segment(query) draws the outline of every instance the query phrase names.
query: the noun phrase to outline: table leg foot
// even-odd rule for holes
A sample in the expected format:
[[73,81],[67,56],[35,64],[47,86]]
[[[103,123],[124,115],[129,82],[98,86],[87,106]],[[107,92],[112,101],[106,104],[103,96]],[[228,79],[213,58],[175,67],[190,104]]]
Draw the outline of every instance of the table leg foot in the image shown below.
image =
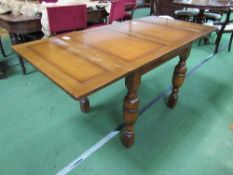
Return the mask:
[[121,132],[121,141],[122,143],[126,148],[130,148],[134,143],[134,139],[135,133],[133,132],[127,131],[124,127]]
[[175,91],[177,90],[175,89],[173,89],[173,93],[170,94],[172,95],[170,95],[168,100],[167,105],[169,108],[174,108],[176,106],[178,99],[178,89],[176,93]]
[[172,85],[173,85],[171,94],[170,94],[167,105],[168,107],[173,108],[176,106],[178,99],[178,95],[179,89],[182,85],[184,82],[187,68],[186,67],[186,61],[189,55],[191,48],[191,46],[184,50],[184,52],[180,55],[180,59],[179,62],[176,66],[173,74]]
[[84,98],[80,99],[80,110],[85,113],[89,112],[90,110],[90,103],[88,98]]
[[123,145],[128,148],[132,146],[134,143],[134,138],[135,134],[134,131],[134,123],[136,122],[138,114],[139,106],[139,99],[137,96],[137,90],[140,84],[141,78],[141,76],[139,72],[134,72],[136,73],[132,73],[126,77],[125,82],[128,92],[124,100],[123,107],[123,114],[124,128],[122,129],[121,136],[121,140]]

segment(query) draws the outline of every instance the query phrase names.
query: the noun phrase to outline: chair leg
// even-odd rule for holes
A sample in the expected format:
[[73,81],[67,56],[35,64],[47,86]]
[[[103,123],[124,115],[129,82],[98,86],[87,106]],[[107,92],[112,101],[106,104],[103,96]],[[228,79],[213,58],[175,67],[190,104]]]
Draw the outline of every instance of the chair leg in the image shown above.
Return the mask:
[[200,38],[198,41],[198,46],[200,46],[203,38]]
[[153,15],[155,15],[155,8],[156,8],[155,4],[155,0],[151,0],[150,7],[150,16]]
[[1,35],[0,37],[0,49],[3,56],[6,57],[6,56],[3,45],[1,39]]
[[[21,43],[19,39],[18,38],[19,36],[17,34],[13,33],[8,33],[10,34],[10,38],[13,45],[16,44],[17,44]],[[22,73],[24,76],[26,74],[26,70],[23,59],[18,55],[18,59],[21,67]]]
[[5,66],[4,67],[3,63],[0,62],[0,79],[6,78],[7,76],[7,72]]
[[18,55],[19,62],[21,67],[22,73],[24,76],[26,74],[26,70],[23,59],[21,59],[23,58]]
[[192,20],[192,22],[196,22],[196,17],[194,16]]
[[215,48],[214,53],[215,55],[218,51],[220,43],[222,37],[222,33],[218,33],[215,43]]
[[132,9],[131,12],[132,19],[133,19],[134,13],[134,9]]
[[231,50],[231,48],[233,37],[233,33],[232,31],[231,35],[228,47],[228,52],[232,51]]

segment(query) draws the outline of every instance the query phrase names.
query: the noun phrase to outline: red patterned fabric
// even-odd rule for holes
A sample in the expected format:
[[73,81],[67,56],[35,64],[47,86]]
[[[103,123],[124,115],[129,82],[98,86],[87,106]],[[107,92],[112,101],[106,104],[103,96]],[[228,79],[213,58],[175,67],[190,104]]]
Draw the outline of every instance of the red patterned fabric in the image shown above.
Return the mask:
[[80,5],[65,6],[49,7],[47,8],[48,16],[49,26],[51,33],[60,33],[73,30],[83,29],[87,27],[87,16],[86,5],[82,4]]
[[58,1],[59,0],[39,0],[39,3],[42,3],[43,1],[49,3],[54,3]]

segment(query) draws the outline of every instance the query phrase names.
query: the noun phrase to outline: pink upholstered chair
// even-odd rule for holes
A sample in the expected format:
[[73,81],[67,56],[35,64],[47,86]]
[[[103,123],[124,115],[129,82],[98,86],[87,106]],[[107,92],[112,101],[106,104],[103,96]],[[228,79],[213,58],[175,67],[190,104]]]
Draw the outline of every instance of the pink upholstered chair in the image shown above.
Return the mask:
[[119,0],[115,1],[112,1],[111,8],[108,21],[108,24],[112,24],[113,21],[119,21],[123,20],[123,19],[125,12],[125,0]]
[[39,3],[42,3],[43,1],[49,3],[54,3],[58,1],[59,0],[39,0]]
[[86,5],[82,4],[78,5],[64,6],[48,7],[47,9],[49,25],[50,30],[53,35],[60,33],[68,32],[68,31],[84,29],[87,27],[87,16]]
[[136,1],[137,0],[125,0],[125,9],[126,11],[124,15],[124,20],[129,20],[133,19],[134,10],[135,10],[137,6]]
[[112,24],[112,22],[117,21],[123,21],[124,16],[125,12],[125,0],[113,0],[115,1],[111,1],[111,5],[110,14],[109,14],[107,22],[100,23],[88,26],[90,28],[97,27],[109,24]]

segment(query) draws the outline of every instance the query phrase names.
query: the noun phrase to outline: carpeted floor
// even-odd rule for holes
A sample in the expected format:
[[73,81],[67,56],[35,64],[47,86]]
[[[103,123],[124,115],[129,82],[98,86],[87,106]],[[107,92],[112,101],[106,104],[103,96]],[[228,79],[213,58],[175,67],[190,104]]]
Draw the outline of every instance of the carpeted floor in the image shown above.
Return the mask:
[[[165,104],[167,94],[140,115],[136,125],[136,143],[131,149],[125,149],[121,144],[117,136],[87,159],[70,174],[81,175],[201,175],[233,175],[233,131],[231,127],[233,120],[233,83],[232,79],[233,73],[233,53],[228,53],[225,47],[228,42],[229,35],[224,35],[219,53],[199,67],[188,77],[180,91],[179,101],[176,108],[171,110]],[[0,79],[0,175],[51,175],[59,171],[120,124],[122,120],[122,100],[126,92],[123,79],[89,97],[90,98],[92,109],[90,113],[84,114],[80,112],[78,103],[30,65],[26,64],[29,74],[25,76],[22,75],[16,56],[10,48],[9,38],[4,36],[3,40],[5,49],[9,57],[0,60],[6,60],[9,67],[8,79]],[[174,67],[179,59],[174,59],[144,76],[139,92],[141,103],[141,108],[145,107],[152,100],[171,85],[171,78]],[[210,40],[211,44],[199,47],[195,42],[187,65],[189,71],[205,60],[212,52],[216,35],[212,34]],[[138,9],[135,14],[136,18],[149,15],[148,9]]]

